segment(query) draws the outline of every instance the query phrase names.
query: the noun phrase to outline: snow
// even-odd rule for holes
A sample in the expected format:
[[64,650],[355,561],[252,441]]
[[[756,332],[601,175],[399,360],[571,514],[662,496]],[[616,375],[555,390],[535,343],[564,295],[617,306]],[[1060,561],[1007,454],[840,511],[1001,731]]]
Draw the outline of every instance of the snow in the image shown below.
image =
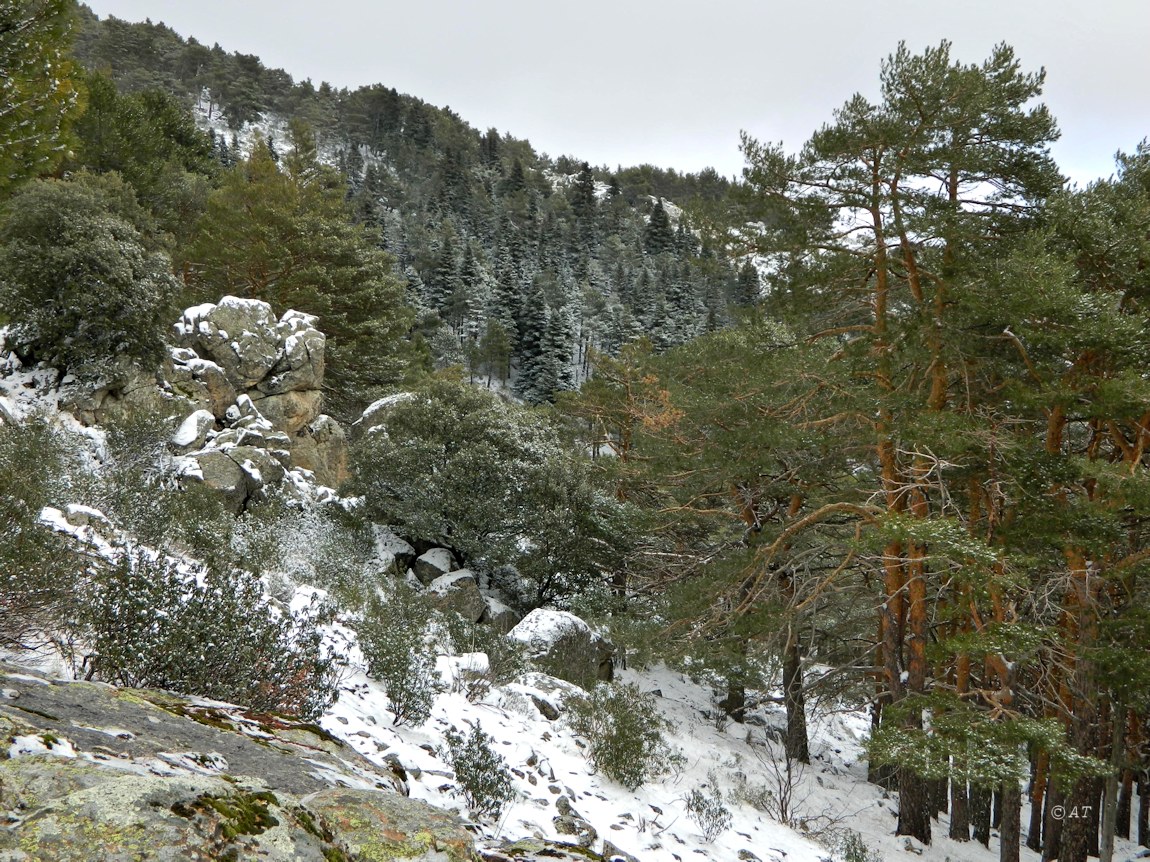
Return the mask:
[[175,445],[181,447],[191,446],[198,441],[202,423],[206,422],[209,427],[214,424],[214,415],[208,410],[197,410],[185,418],[172,437],[171,442]]
[[546,650],[549,646],[572,632],[589,632],[590,628],[586,622],[569,612],[545,609],[537,609],[532,611],[510,631],[509,637],[526,645],[533,651]]
[[39,736],[30,735],[14,737],[7,751],[9,758],[32,755],[49,755],[68,758],[74,758],[78,755],[71,743],[65,739],[58,738],[46,733]]
[[268,318],[272,317],[270,304],[261,300],[237,297],[230,295],[226,295],[220,299],[217,305],[223,308],[230,308],[257,315]]
[[462,580],[475,580],[475,574],[471,570],[465,569],[461,569],[441,576],[430,583],[427,588],[429,593],[434,593],[438,595],[444,595],[451,591],[455,584]]
[[444,548],[432,548],[417,559],[446,574],[456,570],[456,564],[453,556],[451,552]]

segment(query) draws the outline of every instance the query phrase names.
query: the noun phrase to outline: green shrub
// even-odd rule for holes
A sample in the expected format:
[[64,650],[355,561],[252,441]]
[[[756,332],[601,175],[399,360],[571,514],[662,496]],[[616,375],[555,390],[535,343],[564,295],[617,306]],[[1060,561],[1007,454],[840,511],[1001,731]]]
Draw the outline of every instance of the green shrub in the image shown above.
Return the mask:
[[523,644],[505,636],[490,626],[471,622],[458,614],[447,614],[445,618],[446,628],[456,653],[482,652],[487,656],[489,668],[486,677],[490,685],[500,686],[512,682],[528,670],[529,664]]
[[538,412],[506,403],[493,393],[460,383],[436,379],[415,393],[379,410],[353,452],[357,481],[367,514],[380,523],[398,524],[406,535],[453,548],[469,560],[483,560],[491,570],[516,573],[501,583],[506,593],[523,608],[532,608],[602,587],[605,573],[619,567],[630,530],[627,508],[595,485],[589,462],[564,444],[559,424]]
[[732,816],[724,801],[714,775],[708,775],[708,781],[699,787],[692,789],[685,800],[688,815],[700,828],[706,841],[711,842],[730,827]]
[[663,735],[671,726],[658,712],[653,696],[642,693],[636,685],[602,683],[585,697],[571,699],[568,703],[568,721],[573,731],[587,741],[591,763],[599,770],[632,791],[649,779],[668,772],[683,759],[664,742]]
[[138,223],[144,218],[130,188],[114,177],[98,178],[83,176],[77,182],[39,181],[20,189],[5,208],[0,223],[0,301],[13,322],[8,339],[23,356],[41,360],[81,377],[93,378],[108,374],[127,358],[150,368],[161,360],[165,335],[178,285],[166,255],[150,249]]
[[468,736],[464,737],[453,728],[446,733],[447,750],[443,754],[452,766],[461,792],[473,816],[498,818],[505,808],[516,796],[507,764],[491,747],[492,738],[481,730],[481,726],[478,722]]
[[422,724],[429,716],[436,697],[443,689],[435,668],[435,657],[428,648],[428,630],[432,613],[426,602],[409,588],[397,584],[386,600],[377,596],[370,599],[356,628],[369,675],[383,683],[390,701],[394,724]]
[[65,633],[83,594],[84,563],[69,549],[66,539],[39,521],[40,511],[47,505],[59,506],[72,490],[72,474],[80,474],[78,442],[44,419],[35,417],[18,426],[0,424],[0,648],[7,650],[38,649]]
[[882,855],[868,847],[860,834],[852,830],[845,829],[830,832],[820,840],[834,855],[839,862],[882,862]]
[[322,647],[317,618],[309,613],[294,617],[272,606],[254,575],[238,570],[198,571],[147,548],[122,548],[114,562],[98,565],[79,625],[80,638],[91,646],[82,663],[93,676],[108,682],[131,687],[156,687],[243,704],[259,711],[272,710],[315,719],[336,700],[340,669]]

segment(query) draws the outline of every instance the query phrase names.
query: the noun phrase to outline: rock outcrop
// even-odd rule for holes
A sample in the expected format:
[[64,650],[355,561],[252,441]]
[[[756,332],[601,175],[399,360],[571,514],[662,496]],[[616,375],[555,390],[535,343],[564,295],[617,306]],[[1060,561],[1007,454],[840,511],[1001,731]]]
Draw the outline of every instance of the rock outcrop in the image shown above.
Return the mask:
[[509,632],[509,637],[523,644],[529,658],[546,673],[588,689],[599,681],[610,681],[613,677],[614,646],[590,627],[585,621],[568,612],[544,609],[536,609],[530,613]]
[[57,681],[0,664],[0,731],[8,757],[0,761],[0,801],[4,825],[0,827],[0,859],[50,862],[108,862],[146,858],[158,860],[355,860],[400,858],[425,862],[467,862],[476,858],[471,835],[453,815],[404,796],[407,787],[391,772],[379,769],[320,728],[273,715],[252,713],[237,707],[154,691],[120,689],[102,684]]
[[[321,413],[325,342],[313,316],[289,309],[277,322],[266,302],[227,296],[218,303],[190,307],[175,326],[176,344],[164,373],[174,393],[192,403],[199,413],[209,412],[216,420],[218,436],[205,438],[201,448],[226,452],[233,446],[249,445],[272,452],[282,468],[311,470],[319,484],[336,488],[348,477],[347,440],[336,420]],[[231,489],[226,494],[230,500],[239,493]],[[273,484],[277,479],[266,477],[262,484]],[[283,473],[272,467],[272,477]],[[218,470],[220,460],[212,457]]]

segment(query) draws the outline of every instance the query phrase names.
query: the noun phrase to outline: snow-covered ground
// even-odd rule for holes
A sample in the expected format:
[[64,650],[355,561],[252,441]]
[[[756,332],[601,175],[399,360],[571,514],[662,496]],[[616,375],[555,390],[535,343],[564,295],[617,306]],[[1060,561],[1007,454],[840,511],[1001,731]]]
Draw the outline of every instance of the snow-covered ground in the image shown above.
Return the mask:
[[[669,726],[665,740],[682,760],[665,775],[631,791],[592,769],[584,744],[567,725],[564,714],[552,721],[540,713],[532,694],[560,707],[569,685],[533,673],[468,699],[467,671],[487,666],[483,654],[438,657],[437,666],[446,690],[437,697],[430,718],[420,726],[394,726],[384,686],[367,676],[354,632],[338,622],[326,628],[328,643],[348,661],[339,699],[321,720],[322,726],[380,765],[402,764],[412,796],[467,815],[444,750],[447,730],[481,726],[510,770],[517,796],[498,822],[477,824],[486,837],[515,839],[532,836],[571,841],[555,829],[561,796],[597,831],[596,851],[606,842],[644,862],[679,862],[696,859],[807,862],[843,859],[841,840],[854,832],[871,852],[869,861],[921,858],[929,862],[990,862],[998,857],[997,837],[988,851],[976,842],[960,843],[948,839],[946,816],[934,825],[934,843],[928,848],[894,834],[898,799],[867,781],[863,747],[870,721],[864,709],[847,706],[810,714],[812,763],[796,769],[788,781],[778,736],[785,723],[781,705],[770,701],[750,714],[746,724],[716,721],[713,689],[665,666],[620,671],[621,679],[651,693]],[[44,412],[64,427],[87,435],[97,451],[104,441],[98,428],[85,428],[59,409],[54,371],[21,368],[11,356],[0,371],[0,421],[20,421]],[[731,815],[730,826],[710,841],[687,812],[687,794],[714,780]],[[82,512],[91,526],[75,527],[61,510],[45,509],[41,519],[100,549],[99,530],[114,529],[95,511]],[[68,672],[63,663],[28,655],[18,658],[58,676]],[[302,608],[322,595],[312,587],[298,586],[291,604]],[[1115,859],[1144,858],[1142,849],[1120,838]],[[779,816],[779,797],[789,791],[788,817]],[[1023,848],[1022,860],[1037,862],[1037,855]],[[381,557],[393,557],[386,540],[381,542]],[[29,740],[15,740],[14,746],[33,746]],[[1024,805],[1023,828],[1030,816]]]
[[[841,841],[848,831],[857,833],[875,860],[922,858],[928,862],[989,862],[999,857],[996,831],[989,851],[976,842],[961,843],[949,840],[946,816],[934,823],[932,846],[894,835],[898,798],[867,782],[863,751],[869,719],[861,708],[811,715],[811,765],[794,769],[788,826],[742,799],[765,790],[776,794],[789,783],[777,733],[785,724],[781,705],[770,705],[751,714],[747,724],[715,722],[712,689],[664,666],[621,672],[620,679],[657,694],[658,708],[671,725],[665,740],[684,757],[682,766],[632,792],[594,770],[563,716],[553,722],[544,717],[528,695],[536,692],[554,703],[556,695],[531,686],[540,676],[493,689],[473,703],[466,698],[461,681],[468,666],[486,666],[482,654],[440,658],[438,667],[448,690],[438,697],[430,718],[421,727],[393,726],[383,686],[365,675],[353,647],[352,664],[340,698],[320,723],[377,764],[397,760],[407,769],[411,796],[467,814],[443,755],[444,733],[453,727],[465,733],[477,723],[494,739],[493,746],[511,768],[517,797],[498,823],[481,824],[487,837],[516,838],[535,836],[571,842],[555,830],[556,802],[562,795],[598,832],[597,850],[605,840],[644,862],[757,859],[763,862],[818,862],[842,859]],[[714,779],[732,816],[729,828],[709,842],[687,812],[686,795]],[[1119,839],[1116,860],[1139,859],[1142,848]],[[1039,856],[1023,848],[1021,858],[1037,862]],[[1030,813],[1023,807],[1023,830]]]

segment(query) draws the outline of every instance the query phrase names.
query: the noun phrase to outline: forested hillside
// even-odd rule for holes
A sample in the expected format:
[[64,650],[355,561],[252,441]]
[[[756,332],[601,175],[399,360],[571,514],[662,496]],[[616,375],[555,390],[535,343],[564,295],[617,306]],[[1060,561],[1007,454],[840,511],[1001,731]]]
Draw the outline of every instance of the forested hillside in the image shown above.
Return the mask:
[[[767,858],[751,836],[767,819],[808,833],[844,862],[913,850],[937,858],[1082,861],[1150,845],[1150,481],[1150,320],[1150,146],[1117,156],[1116,174],[1082,189],[1067,185],[1049,151],[1058,123],[1041,102],[1044,72],[1030,72],[1005,44],[973,64],[944,43],[917,54],[904,47],[881,63],[878,99],[851,96],[796,153],[746,137],[741,181],[643,167],[608,169],[558,157],[381,85],[335,91],[159,26],[103,20],[65,0],[0,3],[0,270],[0,644],[14,656],[116,684],[162,687],[356,728],[362,752],[438,798],[458,794],[490,838],[564,834],[608,858]],[[478,724],[497,714],[510,751],[521,705],[558,740],[507,765]],[[596,783],[582,795],[544,774],[550,758],[586,758]],[[858,794],[876,814],[803,810],[806,800]],[[693,851],[659,819],[666,805],[702,832]],[[634,815],[608,810],[642,785],[667,792]],[[865,763],[854,760],[842,714],[866,715]],[[718,754],[710,761],[689,739],[702,707]],[[373,709],[420,734],[398,738],[377,729]],[[608,841],[571,804],[613,819]],[[498,816],[519,800],[533,812],[509,826]],[[622,669],[665,700],[610,678]],[[897,819],[883,819],[885,794],[897,796]]]
[[[705,241],[699,223],[680,209],[698,204],[699,213],[720,208],[730,200],[730,183],[713,172],[685,176],[648,166],[615,171],[593,167],[569,156],[555,159],[536,153],[529,143],[493,129],[481,132],[447,108],[438,108],[379,84],[348,91],[294,80],[282,70],[265,68],[257,57],[231,53],[184,39],[163,25],[133,24],[85,13],[76,45],[77,59],[96,76],[107,76],[121,93],[140,98],[163,91],[184,106],[205,93],[209,112],[220,111],[232,133],[268,115],[291,121],[289,140],[265,139],[274,160],[277,149],[308,149],[312,137],[346,179],[350,207],[375,244],[390,253],[436,364],[464,364],[470,375],[515,383],[515,392],[532,403],[553,399],[554,391],[570,389],[589,372],[592,351],[611,353],[643,334],[661,349],[728,324],[738,306],[753,301],[757,285],[740,284],[725,250]],[[237,138],[224,129],[213,141],[213,156],[221,167],[243,160]],[[216,250],[200,245],[187,253],[193,267]],[[247,294],[261,297],[261,285],[248,284]]]

